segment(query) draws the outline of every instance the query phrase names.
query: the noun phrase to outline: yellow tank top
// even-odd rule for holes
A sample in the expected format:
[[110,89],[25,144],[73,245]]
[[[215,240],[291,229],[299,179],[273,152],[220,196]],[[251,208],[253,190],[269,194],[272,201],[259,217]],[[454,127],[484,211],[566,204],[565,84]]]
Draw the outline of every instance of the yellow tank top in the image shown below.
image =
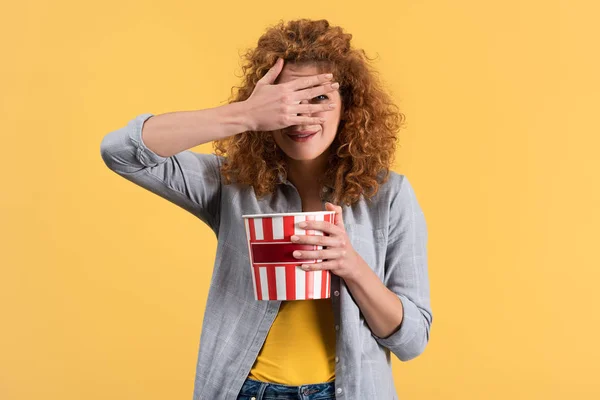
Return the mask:
[[297,386],[305,384],[313,384],[333,381],[335,377],[335,359],[336,339],[334,327],[334,320],[331,299],[282,301],[278,314],[273,323],[262,348],[248,376],[252,380]]

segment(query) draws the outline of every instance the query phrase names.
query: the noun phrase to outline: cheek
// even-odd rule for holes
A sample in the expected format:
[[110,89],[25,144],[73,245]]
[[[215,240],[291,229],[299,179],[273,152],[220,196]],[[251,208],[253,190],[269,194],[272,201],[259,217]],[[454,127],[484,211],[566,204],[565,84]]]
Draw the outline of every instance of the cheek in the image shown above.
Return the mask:
[[271,135],[274,142],[279,146],[282,140],[282,134],[284,134],[280,131],[272,131],[272,133]]
[[341,114],[341,106],[342,108],[341,100],[342,99],[338,98],[336,99],[335,100],[336,107],[334,110],[322,113],[326,118],[325,126],[331,126],[335,127],[339,122]]
[[334,130],[339,123],[340,116],[340,112],[337,110],[334,111],[325,114],[326,120],[326,121],[323,125],[326,127],[332,127]]

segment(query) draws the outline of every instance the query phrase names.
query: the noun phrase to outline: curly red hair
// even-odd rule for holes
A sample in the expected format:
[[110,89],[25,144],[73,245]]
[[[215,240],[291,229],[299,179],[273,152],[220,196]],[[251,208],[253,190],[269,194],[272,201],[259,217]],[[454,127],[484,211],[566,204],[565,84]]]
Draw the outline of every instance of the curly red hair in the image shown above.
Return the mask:
[[[364,51],[352,48],[350,42],[352,35],[344,32],[341,27],[331,26],[327,20],[300,19],[285,23],[281,21],[276,25],[271,27],[259,38],[257,47],[246,51],[242,67],[244,79],[241,86],[234,86],[229,103],[244,101],[250,97],[257,83],[280,57],[286,62],[316,64],[320,72],[333,72],[335,81],[339,82],[342,106],[338,131],[331,147],[328,167],[324,176],[319,179],[320,183],[334,188],[330,201],[334,203],[350,205],[360,200],[361,195],[368,200],[378,192],[380,185],[388,180],[396,149],[397,134],[404,121],[404,116],[383,88]],[[252,132],[248,131],[212,143],[216,154],[226,157],[226,161],[220,169],[227,183],[236,182],[253,186],[258,198],[275,190],[280,174],[287,176],[286,163],[283,152],[276,144],[270,131]]]

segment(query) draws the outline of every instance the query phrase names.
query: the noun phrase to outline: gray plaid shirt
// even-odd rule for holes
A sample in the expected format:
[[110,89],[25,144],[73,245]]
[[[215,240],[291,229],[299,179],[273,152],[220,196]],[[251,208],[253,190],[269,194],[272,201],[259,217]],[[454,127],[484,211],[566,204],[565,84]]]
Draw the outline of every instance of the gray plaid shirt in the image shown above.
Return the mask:
[[[101,157],[110,169],[126,179],[158,195],[192,213],[212,229],[218,240],[216,257],[203,321],[193,395],[194,400],[235,400],[256,359],[279,309],[281,301],[255,301],[242,214],[302,212],[300,195],[294,185],[282,178],[276,192],[258,200],[251,186],[222,183],[219,168],[223,159],[215,154],[202,154],[187,150],[167,158],[158,155],[145,146],[141,136],[143,123],[154,114],[139,114],[125,126],[106,135],[101,142]],[[390,179],[383,185],[370,205],[363,199],[350,207],[343,206],[343,220],[352,245],[388,288],[400,298],[405,310],[401,328],[386,338],[377,337],[372,333],[344,281],[333,273],[331,282],[332,302],[336,327],[336,398],[351,400],[397,400],[391,368],[390,352],[403,362],[421,355],[428,343],[432,321],[427,264],[427,230],[424,216],[408,178],[392,171]]]

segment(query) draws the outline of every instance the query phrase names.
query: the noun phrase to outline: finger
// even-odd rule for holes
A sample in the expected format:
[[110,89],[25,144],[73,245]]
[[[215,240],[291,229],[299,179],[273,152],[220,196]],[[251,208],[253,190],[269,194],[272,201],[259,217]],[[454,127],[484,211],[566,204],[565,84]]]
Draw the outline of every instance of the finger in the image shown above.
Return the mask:
[[301,268],[306,271],[328,270],[333,269],[337,267],[337,264],[334,262],[319,262],[321,263],[303,264],[302,263]]
[[310,244],[322,246],[327,247],[341,247],[341,242],[334,237],[330,236],[314,235],[295,235],[291,237],[291,241],[295,243]]
[[342,257],[343,255],[342,251],[338,249],[325,249],[323,250],[317,250],[313,251],[305,250],[299,251],[297,250],[293,252],[293,256],[298,259],[315,259],[326,260],[324,259],[330,260]]
[[289,116],[286,122],[290,125],[288,126],[295,125],[305,125],[322,124],[326,122],[326,119],[322,117],[316,117],[294,116]]
[[260,84],[273,84],[279,74],[283,68],[284,63],[282,58],[278,58],[274,65],[270,68],[267,72],[257,83],[257,85]]
[[335,224],[343,229],[344,228],[343,217],[343,211],[341,206],[335,205],[329,202],[326,202],[325,206],[326,206],[327,211],[334,211],[336,212],[335,217]]
[[307,114],[326,111],[330,111],[335,109],[335,103],[331,102],[330,103],[320,104],[300,104],[289,106],[289,114]]
[[338,82],[333,83],[329,83],[294,92],[291,96],[293,100],[301,101],[304,100],[311,100],[316,97],[320,95],[330,93],[335,91],[340,87]]
[[329,81],[333,78],[332,74],[318,74],[320,75],[315,75],[307,77],[298,78],[284,84],[282,84],[294,91],[322,84]]
[[320,221],[312,220],[310,221],[304,221],[298,225],[299,227],[306,230],[317,230],[334,235],[342,233],[344,231],[340,227],[330,222],[326,221]]

